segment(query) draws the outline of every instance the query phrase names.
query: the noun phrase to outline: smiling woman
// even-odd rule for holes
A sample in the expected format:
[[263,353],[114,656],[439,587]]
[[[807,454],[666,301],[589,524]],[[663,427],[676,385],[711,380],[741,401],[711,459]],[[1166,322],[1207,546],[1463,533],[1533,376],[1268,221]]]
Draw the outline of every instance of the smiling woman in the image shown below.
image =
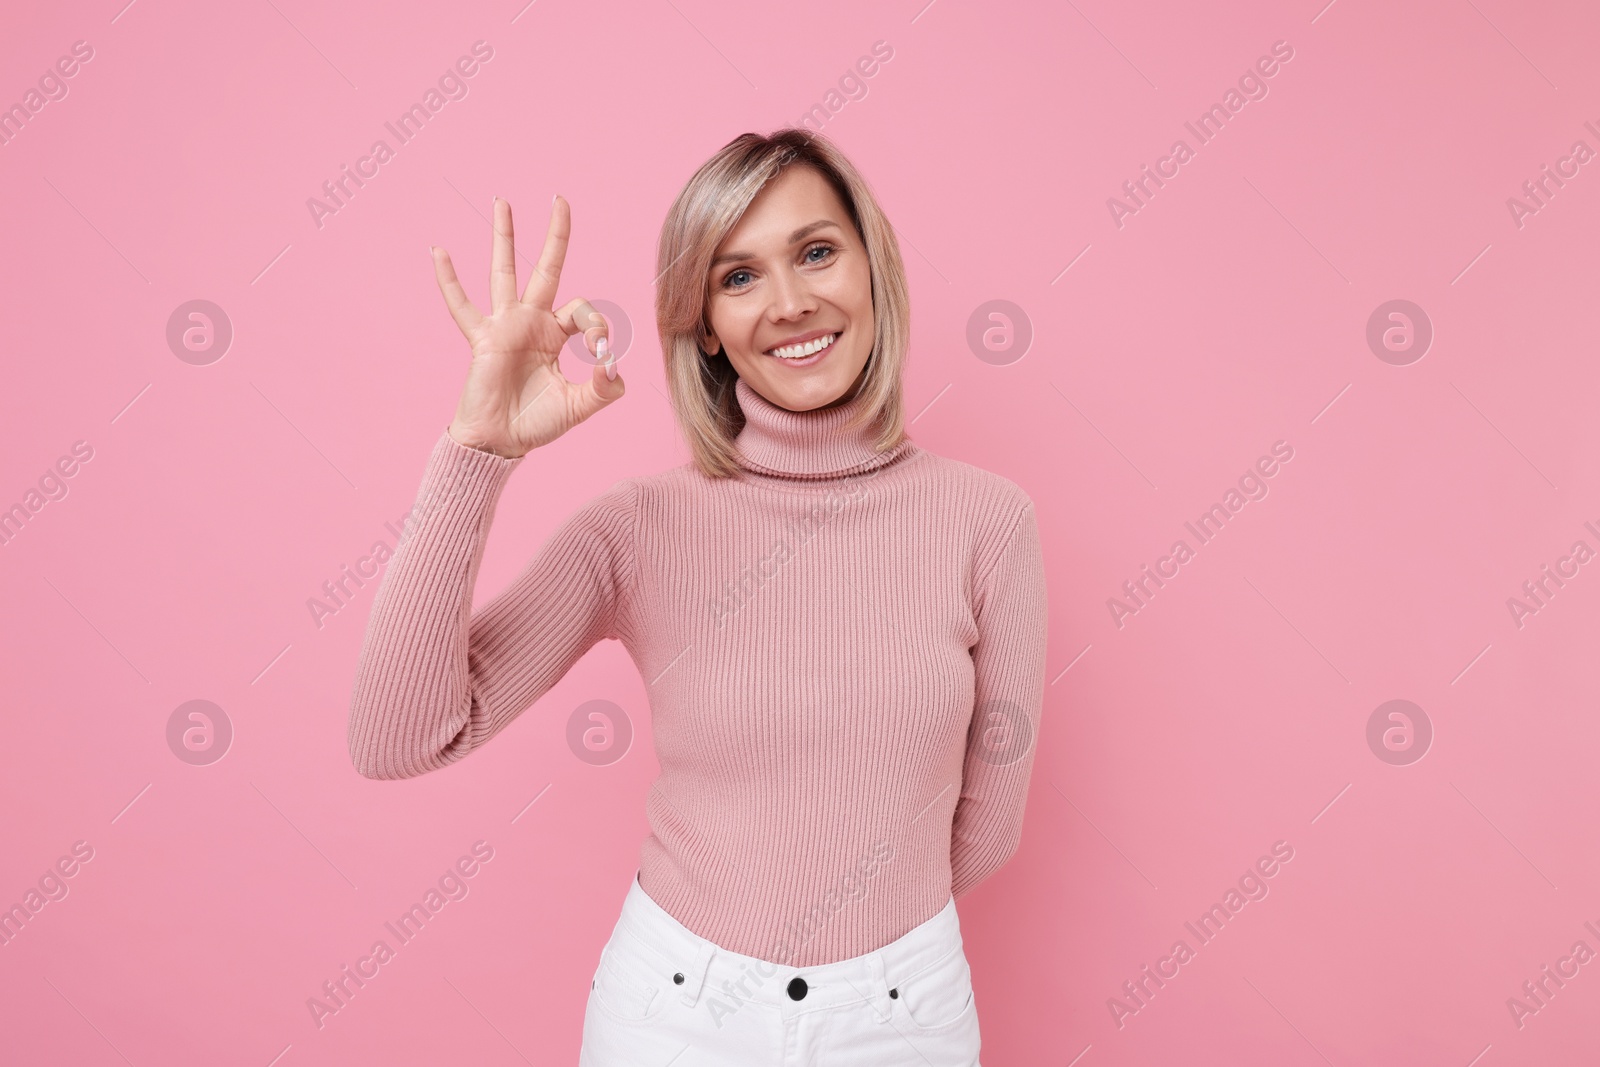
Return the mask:
[[[792,411],[841,404],[852,398],[865,378],[865,365],[875,339],[869,262],[841,199],[819,172],[807,166],[785,171],[757,197],[727,241],[736,249],[718,254],[712,261],[705,350],[713,356],[720,351],[740,376],[770,400]],[[815,216],[811,222],[785,234],[790,213]],[[802,330],[800,322],[818,324]]]
[[[348,739],[352,763],[367,778],[406,778],[448,767],[490,741],[549,690],[601,639],[620,640],[646,680],[659,774],[645,801],[650,832],[591,980],[579,1067],[665,1063],[692,1044],[700,1062],[891,1067],[977,1067],[981,1033],[955,905],[1017,851],[1043,701],[1046,610],[1042,553],[1031,498],[1008,479],[920,449],[904,432],[900,385],[909,327],[905,280],[892,229],[860,175],[830,143],[801,129],[735,138],[689,179],[669,211],[658,246],[657,317],[672,403],[693,454],[689,463],[619,480],[560,525],[510,586],[473,612],[474,584],[499,494],[531,453],[626,396],[601,318],[582,297],[554,303],[570,235],[569,205],[556,196],[539,265],[519,298],[510,205],[496,199],[488,314],[471,304],[443,251],[430,249],[444,299],[471,349],[455,417],[433,447],[418,499],[430,501],[391,560],[373,605],[352,700]],[[595,360],[579,382],[565,378],[558,356],[578,333]],[[887,860],[865,894],[851,877],[868,851]]]
[[894,232],[860,173],[824,137],[801,130],[784,130],[766,139],[750,133],[734,140],[696,174],[670,210],[658,249],[657,319],[676,413],[702,470],[723,477],[737,469],[732,442],[745,418],[732,387],[738,379],[784,410],[805,411],[841,406],[859,397],[849,428],[872,427],[875,449],[892,448],[904,439],[901,405],[901,372],[909,331],[909,298]]

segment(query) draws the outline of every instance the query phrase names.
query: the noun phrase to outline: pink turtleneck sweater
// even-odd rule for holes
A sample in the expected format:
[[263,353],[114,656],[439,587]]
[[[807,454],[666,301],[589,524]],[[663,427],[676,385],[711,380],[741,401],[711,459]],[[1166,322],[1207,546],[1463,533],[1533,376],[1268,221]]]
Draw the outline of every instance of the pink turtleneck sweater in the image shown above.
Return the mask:
[[709,479],[692,464],[620,481],[569,516],[506,589],[472,614],[473,586],[499,495],[524,458],[506,459],[440,437],[433,448],[410,522],[374,600],[354,687],[347,737],[354,766],[369,778],[409,778],[459,761],[511,724],[601,638],[622,641],[645,683],[660,773],[645,800],[651,832],[642,844],[638,880],[646,893],[690,930],[732,951],[802,968],[837,961],[880,948],[931,917],[998,869],[1018,848],[1042,705],[1047,610],[1042,555],[1032,501],[1010,480],[918,448],[909,438],[888,452],[874,453],[869,429],[847,431],[842,424],[859,401],[820,411],[792,412],[769,403],[740,379],[735,392],[747,422],[738,437],[738,477]]

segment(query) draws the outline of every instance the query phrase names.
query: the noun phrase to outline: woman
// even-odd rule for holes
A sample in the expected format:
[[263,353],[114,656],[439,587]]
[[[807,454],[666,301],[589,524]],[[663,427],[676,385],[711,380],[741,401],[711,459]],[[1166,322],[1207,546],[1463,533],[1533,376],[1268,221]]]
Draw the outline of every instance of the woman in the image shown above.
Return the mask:
[[[439,287],[473,354],[454,420],[433,446],[412,524],[375,598],[353,696],[348,738],[355,767],[369,778],[411,777],[455,762],[497,735],[603,637],[622,641],[647,682],[660,775],[646,800],[651,832],[590,986],[580,1064],[976,1066],[980,1031],[954,903],[1006,861],[1018,844],[1042,700],[1046,606],[1041,551],[1030,498],[1009,480],[919,449],[903,432],[900,383],[909,327],[905,280],[892,229],[857,170],[821,136],[789,130],[737,138],[705,164],[678,195],[660,235],[656,311],[671,398],[694,460],[660,474],[624,479],[579,509],[550,537],[516,580],[469,619],[473,585],[499,492],[528,454],[624,396],[602,319],[580,298],[553,309],[570,228],[568,204],[557,196],[539,265],[517,299],[510,205],[496,199],[489,315],[470,304],[445,253],[432,251]],[[558,367],[558,351],[580,331],[595,362],[587,381],[570,382]]]

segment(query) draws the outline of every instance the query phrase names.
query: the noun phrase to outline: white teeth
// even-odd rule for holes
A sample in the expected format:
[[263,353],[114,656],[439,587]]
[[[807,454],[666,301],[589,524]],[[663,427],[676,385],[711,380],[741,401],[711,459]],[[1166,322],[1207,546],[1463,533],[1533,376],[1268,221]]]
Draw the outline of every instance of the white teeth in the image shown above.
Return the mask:
[[800,344],[780,347],[772,350],[770,354],[779,358],[792,359],[799,359],[807,357],[818,352],[832,344],[840,334],[834,333]]

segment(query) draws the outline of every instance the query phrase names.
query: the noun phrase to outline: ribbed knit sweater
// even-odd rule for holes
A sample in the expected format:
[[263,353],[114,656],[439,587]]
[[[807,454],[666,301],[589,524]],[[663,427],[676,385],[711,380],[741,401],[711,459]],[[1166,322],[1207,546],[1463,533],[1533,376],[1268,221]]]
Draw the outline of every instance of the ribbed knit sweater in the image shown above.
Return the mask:
[[797,413],[772,404],[740,379],[735,392],[746,421],[737,438],[739,475],[712,479],[690,462],[658,474],[622,479],[566,518],[511,584],[472,614],[473,587],[497,501],[513,471],[525,463],[461,445],[444,432],[432,449],[410,519],[373,602],[353,691],[348,738],[354,767],[369,778],[409,778],[458,761],[508,727],[602,638],[622,641],[644,681],[660,773],[645,800],[650,833],[641,846],[638,880],[643,890],[688,929],[731,951],[801,968],[834,962],[881,948],[937,913],[997,870],[1016,850],[1042,715],[1047,595],[1032,500],[1012,481],[904,442],[874,452],[871,430],[843,426],[860,401]]

